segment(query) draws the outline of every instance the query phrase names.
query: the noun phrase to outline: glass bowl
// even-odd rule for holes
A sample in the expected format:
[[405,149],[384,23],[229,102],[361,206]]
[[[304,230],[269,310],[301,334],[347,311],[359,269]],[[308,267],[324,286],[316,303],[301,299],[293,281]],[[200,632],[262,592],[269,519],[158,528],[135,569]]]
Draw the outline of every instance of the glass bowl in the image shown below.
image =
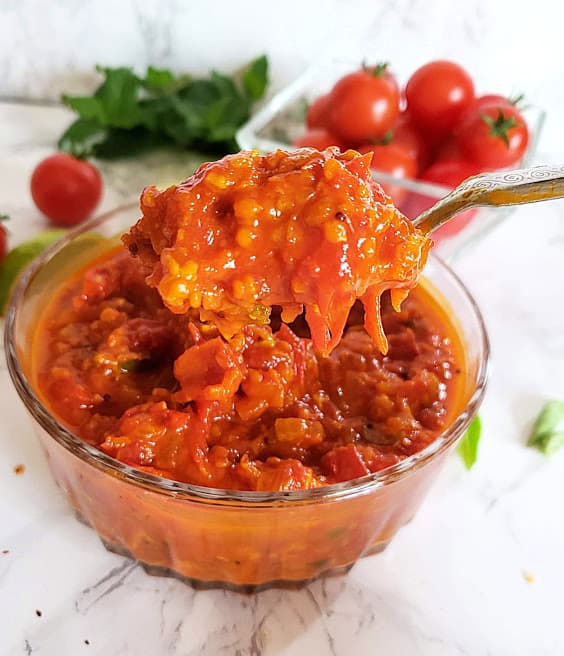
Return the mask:
[[412,518],[438,471],[478,409],[484,393],[488,355],[488,341],[479,309],[459,279],[435,256],[430,257],[424,282],[453,316],[466,348],[464,408],[447,430],[425,449],[382,471],[355,480],[311,490],[276,492],[243,492],[209,488],[172,481],[137,470],[110,457],[78,438],[54,418],[42,401],[34,379],[31,343],[39,312],[57,288],[72,272],[117,243],[118,236],[130,227],[140,215],[136,207],[128,206],[104,215],[75,230],[40,256],[21,276],[11,298],[5,325],[5,348],[10,376],[31,417],[54,477],[79,517],[95,529],[107,548],[138,560],[150,573],[175,575],[199,587],[226,587],[246,591],[273,585],[299,585],[323,574],[344,572],[362,556],[382,550],[401,526]]
[[[328,59],[313,65],[292,83],[277,94],[238,131],[237,140],[242,149],[257,149],[262,152],[292,148],[291,144],[306,132],[305,115],[308,104],[331,89],[336,81],[344,75],[359,68],[359,60],[344,59],[340,60]],[[435,249],[446,261],[451,261],[469,246],[474,245],[508,217],[515,207],[495,208],[483,208],[469,211],[454,219],[440,232],[434,233]],[[375,179],[392,185],[403,200],[397,206],[411,219],[449,193],[450,189],[441,185],[409,179],[399,179],[382,172],[374,172]],[[535,106],[529,106],[522,111],[530,130],[529,146],[523,158],[514,168],[528,167],[533,164],[545,117],[544,111]],[[407,80],[399,71],[398,80]]]

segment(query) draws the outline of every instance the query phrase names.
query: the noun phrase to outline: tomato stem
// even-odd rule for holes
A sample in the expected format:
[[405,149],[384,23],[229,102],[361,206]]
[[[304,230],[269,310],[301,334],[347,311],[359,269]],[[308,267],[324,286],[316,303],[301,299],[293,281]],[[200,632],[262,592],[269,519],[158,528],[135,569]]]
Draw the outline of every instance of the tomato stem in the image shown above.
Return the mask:
[[515,128],[520,127],[514,116],[506,117],[502,111],[498,109],[498,115],[495,119],[485,114],[481,114],[481,118],[490,129],[489,134],[490,137],[494,138],[498,137],[504,142],[507,147],[509,147],[509,143],[508,130]]
[[365,60],[363,60],[362,65],[362,70],[367,73],[375,77],[382,77],[387,70],[389,66],[389,62],[383,62],[379,63],[374,66],[369,66]]
[[392,141],[394,133],[393,129],[388,129],[382,137],[378,139],[373,137],[369,138],[368,140],[370,144],[378,146],[383,145],[388,145]]
[[508,99],[510,103],[511,104],[518,109],[522,109],[526,106],[523,103],[525,98],[525,94],[524,93],[520,93],[514,96],[510,96]]

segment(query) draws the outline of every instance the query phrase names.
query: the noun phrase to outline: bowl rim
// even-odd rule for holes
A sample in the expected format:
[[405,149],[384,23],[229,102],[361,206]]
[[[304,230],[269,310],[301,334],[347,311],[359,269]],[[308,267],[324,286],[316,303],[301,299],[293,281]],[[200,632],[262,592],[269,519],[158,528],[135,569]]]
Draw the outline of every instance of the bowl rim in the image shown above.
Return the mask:
[[53,416],[38,397],[23,372],[16,342],[16,334],[18,309],[30,284],[45,265],[76,238],[89,232],[120,213],[134,211],[138,203],[121,205],[94,218],[73,229],[48,248],[21,273],[11,293],[6,313],[4,333],[4,347],[9,374],[19,396],[32,417],[50,437],[67,451],[87,464],[134,485],[156,493],[190,501],[218,505],[257,507],[284,504],[306,504],[362,495],[395,482],[422,467],[452,445],[464,432],[480,406],[483,399],[488,379],[490,346],[485,324],[477,303],[456,273],[439,257],[431,252],[430,257],[451,279],[467,302],[478,324],[481,358],[478,363],[475,386],[464,408],[446,429],[425,448],[386,468],[360,478],[306,490],[270,491],[243,491],[209,487],[180,482],[144,472],[113,458],[82,440]]

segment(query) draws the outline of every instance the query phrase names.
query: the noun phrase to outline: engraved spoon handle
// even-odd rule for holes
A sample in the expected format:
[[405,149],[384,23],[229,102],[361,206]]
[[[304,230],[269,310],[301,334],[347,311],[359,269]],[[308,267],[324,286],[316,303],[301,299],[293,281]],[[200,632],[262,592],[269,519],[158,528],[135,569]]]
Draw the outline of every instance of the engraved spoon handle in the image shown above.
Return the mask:
[[560,198],[564,198],[564,166],[555,166],[545,165],[526,169],[482,174],[467,179],[446,196],[416,218],[413,223],[423,232],[429,233],[442,225],[456,214],[476,206],[498,206],[522,204]]

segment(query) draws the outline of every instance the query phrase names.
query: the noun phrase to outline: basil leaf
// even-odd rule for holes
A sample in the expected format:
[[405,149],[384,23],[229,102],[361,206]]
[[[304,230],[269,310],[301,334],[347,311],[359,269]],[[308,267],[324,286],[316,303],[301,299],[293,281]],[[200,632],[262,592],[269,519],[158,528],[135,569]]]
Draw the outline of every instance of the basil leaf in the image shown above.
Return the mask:
[[64,235],[66,231],[54,229],[43,232],[35,237],[20,244],[9,252],[0,266],[0,315],[3,315],[10,291],[17,277],[22,270],[45,249]]
[[476,415],[468,427],[461,439],[457,447],[458,452],[462,458],[467,469],[470,470],[476,462],[478,453],[478,447],[481,435],[482,426],[480,417]]
[[144,86],[149,89],[159,89],[161,90],[170,88],[177,82],[177,78],[170,70],[164,69],[159,69],[149,66],[147,70],[145,79],[142,81]]
[[243,75],[243,85],[248,96],[253,100],[258,100],[264,95],[268,82],[268,61],[266,56],[262,55],[251,63]]
[[95,119],[79,118],[73,123],[67,129],[60,138],[58,142],[58,149],[67,152],[78,158],[85,158],[93,155],[97,144],[104,141],[107,137],[109,130]]
[[552,455],[564,446],[564,401],[552,400],[545,404],[537,418],[534,425],[530,436],[527,442],[527,446],[536,448],[546,455]]

